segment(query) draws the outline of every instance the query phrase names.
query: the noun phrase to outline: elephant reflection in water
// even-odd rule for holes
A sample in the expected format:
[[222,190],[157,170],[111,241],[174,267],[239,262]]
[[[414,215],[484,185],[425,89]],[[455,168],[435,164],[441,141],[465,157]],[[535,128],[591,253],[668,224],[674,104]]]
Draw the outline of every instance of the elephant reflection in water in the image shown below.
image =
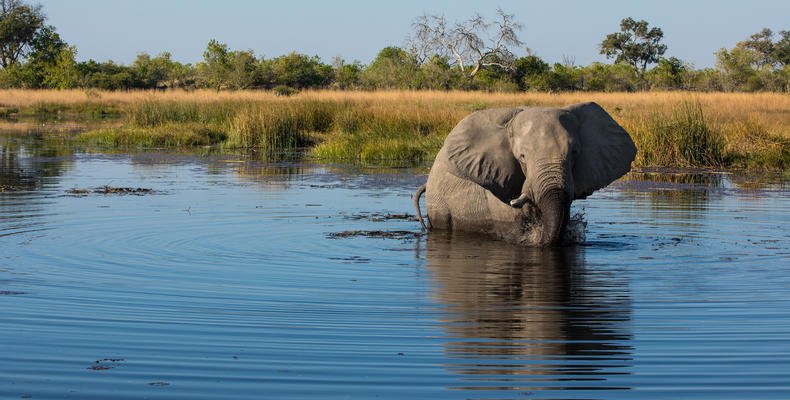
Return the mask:
[[[630,305],[627,299],[627,286],[623,280],[611,275],[594,278],[584,271],[583,249],[551,249],[527,248],[473,237],[449,235],[429,235],[426,250],[427,266],[436,284],[435,296],[449,314],[440,322],[451,341],[445,344],[446,357],[460,360],[447,366],[454,372],[460,374],[491,375],[490,381],[586,381],[583,386],[591,386],[590,381],[603,381],[605,375],[622,374],[630,359],[629,335],[626,328],[630,315]],[[597,389],[611,388],[599,382]],[[562,375],[552,379],[545,375]],[[476,381],[490,380],[479,376]]]

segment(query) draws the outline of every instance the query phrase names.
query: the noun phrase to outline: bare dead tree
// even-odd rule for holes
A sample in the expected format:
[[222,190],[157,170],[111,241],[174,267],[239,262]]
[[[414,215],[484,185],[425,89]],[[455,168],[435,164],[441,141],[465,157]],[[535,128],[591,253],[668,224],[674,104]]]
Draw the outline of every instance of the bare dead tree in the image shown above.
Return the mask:
[[522,25],[514,21],[514,15],[506,13],[499,7],[497,11],[498,18],[491,22],[486,22],[480,14],[476,14],[468,20],[450,25],[443,15],[424,15],[417,17],[412,25],[414,33],[410,41],[421,62],[434,55],[448,58],[473,80],[476,74],[482,69],[497,66],[507,69],[511,68],[513,61],[515,57],[508,47],[524,45],[519,39],[516,32],[522,29]]

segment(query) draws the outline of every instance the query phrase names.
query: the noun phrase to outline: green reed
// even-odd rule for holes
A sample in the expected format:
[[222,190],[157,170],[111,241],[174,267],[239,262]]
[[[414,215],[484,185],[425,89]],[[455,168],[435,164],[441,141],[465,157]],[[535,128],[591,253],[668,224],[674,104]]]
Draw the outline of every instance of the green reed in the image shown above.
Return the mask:
[[636,164],[646,166],[699,167],[714,167],[723,166],[725,159],[724,147],[725,143],[724,138],[720,131],[706,119],[701,106],[699,102],[684,101],[671,107],[668,111],[657,111],[637,123],[630,131],[638,150]]

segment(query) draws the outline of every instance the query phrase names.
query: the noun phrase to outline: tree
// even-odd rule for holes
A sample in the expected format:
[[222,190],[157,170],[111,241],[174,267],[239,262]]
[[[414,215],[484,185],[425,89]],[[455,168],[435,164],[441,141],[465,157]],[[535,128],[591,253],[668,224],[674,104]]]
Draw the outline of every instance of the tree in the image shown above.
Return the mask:
[[363,68],[360,62],[356,60],[350,64],[347,64],[339,55],[332,60],[333,78],[333,87],[338,89],[345,90],[356,88],[359,85],[360,75]]
[[790,64],[790,31],[779,31],[780,38],[774,43],[773,38],[774,34],[770,28],[765,28],[761,31],[750,36],[750,39],[739,43],[736,45],[754,51],[757,55],[757,61],[760,66],[781,67]]
[[47,75],[44,82],[48,87],[59,89],[69,89],[75,87],[77,83],[76,57],[77,51],[75,46],[65,46],[60,52],[55,63],[48,68]]
[[521,90],[533,90],[541,84],[537,83],[542,79],[542,76],[550,72],[550,68],[549,64],[545,62],[537,56],[531,54],[515,60],[514,65],[511,71],[511,79],[518,84]]
[[310,57],[306,55],[293,52],[289,54],[267,61],[271,72],[271,78],[276,85],[283,85],[298,89],[324,87],[331,81],[334,72],[331,66],[322,63],[318,56]]
[[600,45],[600,54],[604,54],[608,58],[616,57],[615,63],[626,63],[638,70],[639,76],[643,78],[647,65],[653,63],[657,63],[668,47],[660,42],[663,37],[662,29],[655,27],[648,29],[648,23],[643,20],[636,22],[631,17],[621,20],[621,32],[612,33],[607,35]]
[[772,40],[773,33],[769,28],[765,28],[761,31],[750,36],[749,40],[738,43],[738,45],[748,49],[753,50],[756,56],[755,60],[759,66],[766,65],[772,66],[774,63],[773,55],[774,49],[774,44]]
[[420,64],[417,57],[414,53],[408,52],[396,46],[388,46],[381,50],[374,61],[362,72],[361,79],[365,86],[371,89],[417,89],[421,86],[420,79]]
[[468,89],[471,83],[460,69],[452,67],[447,57],[443,57],[438,55],[435,55],[420,65],[419,82],[419,89],[441,90],[462,89]]
[[256,78],[256,59],[252,50],[243,51],[238,50],[229,53],[229,66],[228,81],[231,88],[238,90],[249,88],[255,84]]
[[4,69],[13,72],[17,79],[17,86],[27,88],[39,88],[47,86],[44,82],[50,69],[57,63],[63,50],[68,46],[60,37],[52,26],[44,26],[36,32],[33,39],[29,45],[29,52],[26,58],[26,62],[17,62]]
[[687,65],[681,60],[671,56],[669,59],[663,58],[659,60],[658,65],[648,72],[647,76],[652,88],[664,90],[671,89],[685,89],[683,86],[684,82],[683,79],[687,72]]
[[0,67],[6,68],[14,64],[21,58],[27,55],[29,51],[31,42],[33,41],[37,32],[42,28],[45,18],[41,10],[41,5],[33,7],[26,5],[20,0],[0,0]]
[[137,86],[134,77],[137,73],[133,67],[122,66],[116,64],[112,61],[108,61],[101,64],[92,59],[85,62],[81,62],[76,65],[76,73],[79,78],[79,85],[83,87],[97,88],[107,90],[113,90],[130,89]]
[[150,89],[162,86],[167,82],[170,72],[172,62],[170,53],[164,52],[153,58],[145,52],[138,53],[136,60],[131,64],[139,86]]
[[736,46],[730,51],[722,47],[716,54],[717,60],[716,64],[718,69],[723,72],[726,78],[727,85],[726,89],[731,91],[746,88],[753,91],[758,89],[762,86],[759,81],[759,77],[755,68],[759,55],[756,51],[740,46]]
[[412,26],[414,30],[412,46],[421,63],[430,59],[435,55],[453,60],[455,65],[472,80],[480,70],[497,66],[507,70],[511,68],[514,57],[508,46],[520,46],[524,44],[517,37],[516,31],[521,30],[522,26],[514,21],[514,14],[506,14],[500,7],[497,11],[498,19],[487,23],[479,14],[464,22],[457,22],[450,26],[443,15],[424,15],[416,18]]
[[209,42],[203,55],[204,59],[204,70],[208,85],[214,87],[219,91],[226,80],[230,69],[230,64],[228,54],[229,52],[227,44],[220,43],[212,38]]
[[774,43],[773,58],[776,63],[783,67],[790,66],[790,31],[779,31],[780,39]]

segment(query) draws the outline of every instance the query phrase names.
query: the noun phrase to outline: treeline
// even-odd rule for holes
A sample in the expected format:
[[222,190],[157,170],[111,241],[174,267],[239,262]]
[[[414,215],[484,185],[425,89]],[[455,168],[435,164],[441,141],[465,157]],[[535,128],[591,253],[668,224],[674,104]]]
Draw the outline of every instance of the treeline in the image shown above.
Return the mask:
[[674,90],[707,91],[790,91],[790,31],[781,31],[776,39],[772,30],[765,29],[730,49],[716,51],[716,68],[696,69],[691,65],[674,57],[665,58],[666,45],[659,44],[664,34],[658,27],[650,29],[645,21],[622,20],[621,31],[609,35],[600,43],[600,53],[616,59],[614,64],[595,62],[587,66],[576,66],[571,59],[551,65],[527,50],[527,56],[516,57],[502,44],[523,45],[514,33],[521,28],[510,15],[498,10],[500,20],[487,22],[478,15],[467,21],[450,24],[439,16],[421,16],[413,24],[414,31],[407,45],[402,47],[384,47],[368,65],[356,61],[349,63],[338,57],[326,64],[318,57],[293,52],[276,58],[259,57],[251,50],[233,50],[214,39],[208,43],[201,62],[193,65],[178,63],[167,52],[154,56],[141,52],[130,66],[108,61],[76,62],[77,49],[64,41],[52,26],[45,25],[41,8],[28,6],[19,0],[0,0],[0,88],[54,89],[91,88],[111,90],[180,88],[185,89],[211,88],[217,90],[272,89],[285,95],[303,89],[373,90],[377,89],[523,91],[559,92],[566,91],[611,91]]

